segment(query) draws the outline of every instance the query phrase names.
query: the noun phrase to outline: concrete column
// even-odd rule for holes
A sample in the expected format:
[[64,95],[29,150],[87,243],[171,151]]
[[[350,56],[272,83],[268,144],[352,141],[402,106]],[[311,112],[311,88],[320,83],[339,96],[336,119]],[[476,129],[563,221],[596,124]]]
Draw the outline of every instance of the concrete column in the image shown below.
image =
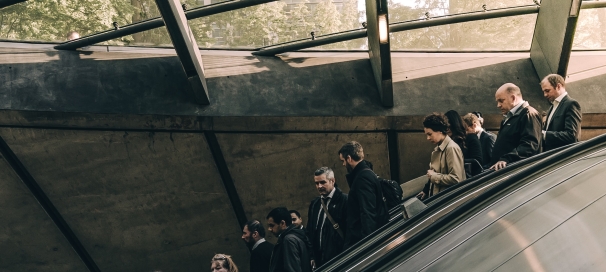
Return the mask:
[[[387,0],[366,0],[367,32],[368,37],[369,55],[378,91],[379,91],[382,104],[386,107],[393,107],[393,92],[392,75],[389,36],[389,25]],[[380,27],[384,25],[384,31],[380,31]],[[381,33],[384,34],[383,38],[380,37]]]
[[539,77],[542,78],[548,74],[555,73],[566,76],[575,31],[581,4],[581,0],[542,0],[535,27],[531,48],[531,53],[530,57]]

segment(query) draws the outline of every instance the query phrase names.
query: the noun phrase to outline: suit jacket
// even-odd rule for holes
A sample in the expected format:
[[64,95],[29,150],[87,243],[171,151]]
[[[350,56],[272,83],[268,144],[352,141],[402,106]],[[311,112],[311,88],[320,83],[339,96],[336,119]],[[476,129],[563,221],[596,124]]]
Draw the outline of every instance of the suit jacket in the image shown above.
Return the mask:
[[265,241],[257,246],[251,253],[250,264],[250,272],[265,272],[269,271],[270,261],[274,245],[269,242]]
[[347,204],[347,228],[345,232],[346,238],[344,248],[348,248],[384,225],[389,219],[389,214],[386,206],[382,199],[382,190],[376,175],[370,169],[364,160],[356,165],[351,173],[346,175],[347,181],[350,187]]
[[539,153],[542,140],[542,133],[541,126],[542,122],[540,114],[533,107],[529,106],[528,102],[526,102],[505,122],[501,122],[501,127],[493,148],[491,166],[499,161],[503,161],[510,163],[518,161],[532,156]]
[[448,136],[447,136],[438,147],[437,145],[431,155],[430,168],[437,173],[429,178],[429,196],[432,196],[452,185],[456,184],[466,179],[463,155],[459,146]]
[[309,252],[309,243],[304,231],[299,228],[295,228],[294,225],[291,225],[281,233],[273,250],[270,262],[270,272],[312,272],[311,261],[311,252]]
[[[313,254],[317,267],[321,266],[329,260],[341,253],[344,245],[344,240],[334,228],[327,216],[322,227],[321,224],[323,218],[318,218],[321,210],[321,197],[316,197],[311,203],[309,207],[308,214],[307,234],[309,239],[312,244]],[[335,187],[335,192],[327,207],[330,214],[337,224],[339,224],[339,228],[345,233],[347,226],[346,219],[348,195],[342,192],[339,188]],[[320,226],[323,229],[322,234],[321,245],[318,235],[320,235]]]
[[483,166],[484,168],[488,168],[492,165],[489,165],[491,162],[493,148],[497,137],[496,135],[492,133],[487,131],[483,131],[480,135],[480,136],[479,140],[481,145],[483,158],[481,162],[480,162]]
[[[566,95],[561,101],[555,111],[548,128],[545,122],[543,130],[546,130],[543,146],[543,150],[546,151],[572,143],[577,142],[580,134],[582,115],[579,103],[575,100]],[[548,112],[548,117],[553,109],[553,105]]]
[[482,163],[483,151],[481,147],[481,144],[478,138],[475,134],[467,134],[465,138],[465,142],[466,146],[465,150],[461,150],[463,151],[463,158],[466,159],[474,159],[478,161],[482,166]]

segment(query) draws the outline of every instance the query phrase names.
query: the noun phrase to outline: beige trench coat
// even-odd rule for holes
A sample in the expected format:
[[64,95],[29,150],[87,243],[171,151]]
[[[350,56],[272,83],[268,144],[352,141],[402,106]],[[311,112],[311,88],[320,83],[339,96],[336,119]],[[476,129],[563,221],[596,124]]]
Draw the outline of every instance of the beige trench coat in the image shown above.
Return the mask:
[[459,146],[447,136],[440,145],[435,147],[435,148],[431,155],[430,169],[437,173],[430,177],[430,196],[436,194],[450,186],[466,179],[463,155]]

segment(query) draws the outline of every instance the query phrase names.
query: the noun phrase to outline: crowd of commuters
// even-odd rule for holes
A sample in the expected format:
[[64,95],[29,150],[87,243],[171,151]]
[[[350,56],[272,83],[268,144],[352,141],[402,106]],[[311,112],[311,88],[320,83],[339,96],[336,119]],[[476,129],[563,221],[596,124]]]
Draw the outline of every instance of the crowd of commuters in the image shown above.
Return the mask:
[[[566,93],[564,78],[555,73],[545,77],[540,83],[544,95],[552,104],[544,119],[523,97],[520,88],[511,83],[504,84],[495,92],[495,100],[503,116],[498,136],[483,129],[483,116],[478,112],[467,113],[462,117],[455,111],[449,111],[444,114],[434,113],[425,117],[423,124],[426,139],[436,146],[431,154],[426,184],[417,197],[422,200],[435,195],[455,184],[486,169],[499,170],[514,162],[578,141],[582,116],[579,103]],[[265,240],[265,229],[259,220],[248,221],[243,229],[242,238],[251,250],[250,272],[310,271],[328,261],[387,223],[389,219],[389,212],[383,196],[381,184],[370,162],[364,160],[364,150],[360,143],[353,141],[343,145],[338,152],[339,158],[347,170],[346,179],[350,189],[348,195],[337,187],[334,171],[326,166],[314,171],[313,179],[318,195],[310,204],[307,215],[307,226],[303,227],[301,214],[297,211],[279,207],[270,211],[266,218],[267,229],[278,238],[275,246]],[[229,255],[217,254],[212,259],[212,271],[239,271]]]

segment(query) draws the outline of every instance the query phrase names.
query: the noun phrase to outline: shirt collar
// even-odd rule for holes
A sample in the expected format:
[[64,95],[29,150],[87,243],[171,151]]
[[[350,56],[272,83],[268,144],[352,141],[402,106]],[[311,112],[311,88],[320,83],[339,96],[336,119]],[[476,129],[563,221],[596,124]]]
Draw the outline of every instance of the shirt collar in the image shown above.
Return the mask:
[[266,241],[264,240],[266,239],[262,238],[260,239],[253,245],[252,250],[253,250],[260,244]]
[[332,191],[331,191],[327,197],[322,196],[322,198],[326,199],[327,198],[332,198],[336,190],[336,187],[334,187]]
[[476,133],[478,138],[480,138],[482,133],[484,130],[482,129],[477,133]]
[[513,107],[510,111],[512,115],[515,115],[516,111],[527,101],[521,100],[517,105]]
[[451,140],[451,138],[447,135],[446,134],[445,138],[440,145],[435,148],[439,149],[440,151],[444,151],[446,147]]
[[559,104],[563,98],[567,95],[567,92],[563,92],[561,95],[554,100],[554,103],[557,101]]

